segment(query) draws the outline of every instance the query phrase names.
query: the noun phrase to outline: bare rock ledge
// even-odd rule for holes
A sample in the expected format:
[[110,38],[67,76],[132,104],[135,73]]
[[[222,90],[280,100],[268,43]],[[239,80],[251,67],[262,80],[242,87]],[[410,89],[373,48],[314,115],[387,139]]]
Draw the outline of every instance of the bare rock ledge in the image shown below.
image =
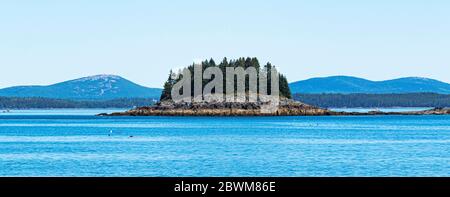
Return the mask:
[[123,112],[117,112],[109,114],[106,113],[98,114],[98,116],[327,116],[370,115],[446,115],[450,114],[450,108],[435,108],[430,110],[405,112],[389,112],[373,111],[364,113],[356,112],[337,112],[326,109],[324,109],[288,99],[281,100],[277,111],[273,113],[261,113],[261,107],[264,103],[259,102],[255,103],[217,102],[207,103],[209,102],[193,103],[175,103],[168,101],[160,102],[153,106],[144,107],[140,107]]

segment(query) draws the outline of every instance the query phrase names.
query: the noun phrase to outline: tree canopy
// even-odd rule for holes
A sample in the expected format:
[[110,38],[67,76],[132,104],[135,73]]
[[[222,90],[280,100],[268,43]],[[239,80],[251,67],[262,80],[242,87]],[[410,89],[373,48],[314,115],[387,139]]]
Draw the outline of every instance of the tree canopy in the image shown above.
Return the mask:
[[[249,57],[245,58],[243,57],[233,60],[229,60],[225,57],[218,65],[212,58],[209,60],[205,60],[201,63],[202,69],[202,74],[208,67],[219,67],[223,74],[223,93],[226,93],[226,68],[231,67],[235,68],[242,67],[244,70],[250,67],[254,67],[258,72],[258,76],[261,71],[261,67],[259,61],[256,57],[251,58]],[[168,80],[165,82],[163,91],[162,92],[160,100],[171,100],[171,91],[174,84],[178,82],[182,78],[173,79],[173,73],[171,69]],[[287,79],[284,74],[279,74],[279,91],[281,97],[292,98]],[[271,70],[271,69],[276,67],[270,63],[266,63],[264,67],[269,74]],[[268,80],[267,89],[268,87],[267,93],[271,94],[271,86],[270,73],[268,76],[267,82]],[[245,90],[248,91],[249,89],[249,77],[250,76],[246,75],[245,84]],[[212,79],[203,79],[203,89],[210,81],[214,80],[214,76]],[[194,73],[194,64],[187,67],[191,73]],[[235,76],[235,86],[234,90],[237,91],[237,80]],[[191,83],[194,84],[194,78],[192,74],[191,79]],[[257,84],[258,85],[257,89],[259,94],[259,80]],[[194,92],[193,89],[194,87],[192,85],[192,93]]]

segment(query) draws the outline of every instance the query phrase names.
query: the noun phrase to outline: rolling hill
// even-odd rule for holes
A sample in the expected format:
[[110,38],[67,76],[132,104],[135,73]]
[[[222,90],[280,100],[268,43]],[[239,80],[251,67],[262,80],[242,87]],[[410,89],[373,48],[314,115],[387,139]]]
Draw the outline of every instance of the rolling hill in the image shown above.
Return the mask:
[[159,99],[162,90],[158,88],[150,88],[139,85],[119,76],[111,75],[97,75],[63,82],[47,86],[18,86],[2,89],[0,89],[0,96],[7,97],[32,97],[53,98],[62,99],[85,100],[106,100],[122,98],[152,98]]
[[347,76],[331,76],[333,77],[317,78],[313,78],[301,81],[294,82],[289,84],[292,93],[294,94],[298,93],[309,94],[332,93],[350,94],[353,93],[377,94],[400,93],[413,93],[424,92],[444,94],[450,94],[450,84],[439,81],[433,79],[416,77],[411,77],[382,81],[372,81],[360,78]]
[[[123,98],[146,98],[159,99],[161,94],[162,89],[156,88],[150,88],[142,86],[116,75],[96,75],[63,82],[46,86],[18,86],[0,89],[0,97],[20,97],[18,98],[32,97],[79,100],[109,100]],[[334,76],[322,78],[313,78],[301,81],[294,82],[289,84],[292,93],[315,94],[329,93],[350,94],[358,93],[369,94],[411,93],[417,93],[422,92],[444,94],[450,94],[450,84],[432,79],[415,77],[411,77],[382,81],[372,81],[361,78],[346,76]]]

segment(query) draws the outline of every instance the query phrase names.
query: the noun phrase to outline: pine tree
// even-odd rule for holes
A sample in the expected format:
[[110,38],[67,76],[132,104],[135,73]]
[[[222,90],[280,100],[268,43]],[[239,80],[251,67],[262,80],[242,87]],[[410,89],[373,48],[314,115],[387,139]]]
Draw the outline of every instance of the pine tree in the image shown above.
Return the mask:
[[[206,68],[210,67],[214,67],[218,66],[223,74],[223,81],[224,87],[223,86],[224,95],[226,92],[226,68],[229,67],[238,68],[236,67],[241,67],[245,69],[249,67],[255,67],[258,72],[261,72],[260,63],[256,57],[250,58],[243,58],[243,57],[233,60],[229,60],[225,57],[220,64],[217,65],[213,59],[205,60],[201,63],[202,67],[202,72],[204,72]],[[171,69],[169,79],[164,83],[164,88],[161,95],[161,100],[167,100],[171,99],[171,90],[174,84],[182,78],[172,79],[172,71]],[[280,96],[282,97],[291,98],[292,96],[290,91],[288,82],[285,76],[279,73],[279,80]],[[267,74],[267,93],[271,95],[271,72],[272,68],[275,68],[269,61],[264,67]],[[248,76],[246,76],[245,89],[247,92],[249,89]],[[191,73],[194,73],[194,64],[187,67]],[[209,80],[203,79],[203,86],[204,86],[213,79]],[[237,92],[237,79],[235,76],[235,86],[234,88]],[[194,75],[191,75],[191,84],[194,84]],[[259,80],[257,80],[257,89],[259,92]],[[191,86],[192,90],[191,89],[192,95],[194,92],[194,86]]]
[[280,74],[279,77],[280,96],[281,96],[291,99],[292,97],[291,93],[287,79],[284,75]]
[[166,100],[170,100],[171,98],[171,91],[173,86],[176,80],[172,79],[173,75],[173,71],[171,70],[170,69],[170,73],[167,81],[165,82],[163,91],[162,92],[160,99],[162,101]]

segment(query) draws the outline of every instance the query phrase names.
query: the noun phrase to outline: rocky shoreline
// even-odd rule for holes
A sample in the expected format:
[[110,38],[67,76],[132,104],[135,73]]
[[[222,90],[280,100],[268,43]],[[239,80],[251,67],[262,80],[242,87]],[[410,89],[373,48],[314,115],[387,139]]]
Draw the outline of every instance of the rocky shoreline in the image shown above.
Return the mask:
[[313,106],[287,99],[282,99],[278,108],[274,113],[261,113],[261,107],[264,103],[257,102],[253,103],[220,102],[214,102],[210,103],[206,102],[196,103],[175,103],[168,101],[160,102],[153,106],[144,107],[140,107],[123,112],[117,112],[109,114],[106,113],[98,114],[98,116],[351,116],[374,115],[443,115],[450,114],[450,108],[438,108],[422,111],[400,112],[384,112],[380,111],[360,112],[338,112]]

